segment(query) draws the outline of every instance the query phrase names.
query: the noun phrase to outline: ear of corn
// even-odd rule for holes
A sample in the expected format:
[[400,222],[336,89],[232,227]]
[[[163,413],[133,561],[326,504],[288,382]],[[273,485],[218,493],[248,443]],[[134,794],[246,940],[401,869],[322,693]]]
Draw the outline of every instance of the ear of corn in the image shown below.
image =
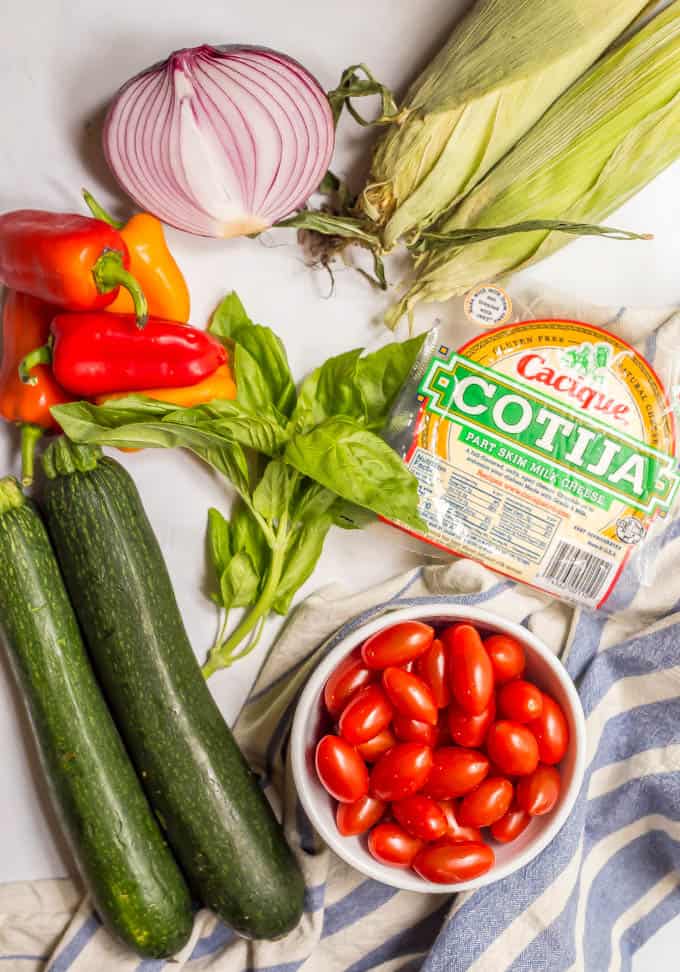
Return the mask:
[[400,112],[401,123],[390,126],[375,150],[369,184],[358,201],[361,212],[381,228],[384,248],[389,250],[401,236],[419,233],[464,196],[543,114],[555,99],[598,58],[647,4],[642,0],[480,0],[456,27],[448,43],[408,91]]
[[[416,281],[389,318],[391,324],[419,301],[440,301],[463,293],[479,283],[523,268],[564,246],[570,238],[561,233],[541,231],[506,236],[464,247],[445,242],[446,232],[470,228],[498,227],[537,218],[593,223],[601,221],[680,156],[680,0],[674,2],[622,46],[606,56],[554,104],[550,110],[449,216],[432,227],[439,239],[416,260]],[[425,233],[420,248],[429,246]]]

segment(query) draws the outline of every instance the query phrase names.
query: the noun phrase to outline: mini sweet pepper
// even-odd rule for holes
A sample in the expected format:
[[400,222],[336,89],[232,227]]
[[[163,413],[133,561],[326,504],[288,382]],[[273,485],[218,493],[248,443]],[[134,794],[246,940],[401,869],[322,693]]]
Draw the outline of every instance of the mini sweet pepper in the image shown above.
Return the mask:
[[129,270],[130,259],[127,246],[116,229],[99,220],[75,214],[62,214],[33,210],[18,210],[0,215],[0,282],[9,288],[28,294],[53,305],[72,311],[88,311],[101,309],[115,301],[121,286],[130,293],[139,326],[144,326],[147,315],[146,299],[139,285]]
[[44,432],[57,431],[59,427],[51,415],[50,407],[72,401],[71,397],[59,386],[48,364],[36,368],[34,374],[35,382],[31,385],[22,384],[18,371],[22,359],[34,348],[48,339],[51,321],[56,312],[55,308],[29,295],[10,290],[5,295],[2,318],[2,359],[0,363],[0,414],[6,421],[20,425],[22,437],[22,477],[24,485],[30,485],[33,475],[35,444]]
[[[162,224],[155,216],[144,212],[134,214],[126,223],[116,221],[101,206],[87,190],[83,190],[83,196],[93,216],[116,229],[128,248],[131,272],[139,283],[146,297],[150,314],[159,317],[183,323],[188,322],[190,310],[190,298],[188,288],[181,271],[167,245]],[[122,288],[105,310],[116,313],[132,313],[134,309],[132,296]]]
[[37,365],[51,362],[56,380],[72,394],[88,398],[119,392],[133,392],[148,388],[175,388],[197,384],[212,374],[227,361],[227,352],[222,344],[205,331],[159,318],[150,318],[143,331],[136,327],[134,315],[96,313],[63,314],[53,317],[50,342],[27,355],[19,368],[23,381],[33,382],[32,369]]
[[[181,407],[192,407],[209,403],[218,400],[235,400],[237,389],[229,362],[221,365],[210,375],[196,384],[188,386],[175,388],[156,388],[143,390],[136,393],[152,399]],[[123,398],[128,393],[118,393],[99,396],[95,399],[97,404],[103,404],[108,401]]]

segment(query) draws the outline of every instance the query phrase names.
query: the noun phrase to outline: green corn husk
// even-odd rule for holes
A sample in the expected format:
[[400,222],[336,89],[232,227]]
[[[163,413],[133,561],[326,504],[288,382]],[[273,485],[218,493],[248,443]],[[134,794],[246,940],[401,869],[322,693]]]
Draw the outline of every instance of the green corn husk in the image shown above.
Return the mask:
[[399,111],[397,123],[390,126],[375,149],[369,182],[359,200],[359,213],[381,229],[383,249],[388,250],[403,236],[414,236],[451,208],[493,167],[532,126],[563,91],[585,71],[647,5],[645,0],[480,0],[458,24],[446,46],[410,88]]
[[441,301],[468,291],[471,287],[525,267],[554,252],[570,240],[562,232],[533,232],[509,235],[463,247],[446,239],[446,233],[460,234],[461,230],[503,226],[534,219],[560,219],[591,224],[602,221],[680,156],[680,0],[676,0],[622,46],[607,55],[564,94],[518,144],[449,216],[432,227],[431,239],[426,231],[415,250],[420,251],[415,268],[416,281],[387,320],[391,325],[420,301]]

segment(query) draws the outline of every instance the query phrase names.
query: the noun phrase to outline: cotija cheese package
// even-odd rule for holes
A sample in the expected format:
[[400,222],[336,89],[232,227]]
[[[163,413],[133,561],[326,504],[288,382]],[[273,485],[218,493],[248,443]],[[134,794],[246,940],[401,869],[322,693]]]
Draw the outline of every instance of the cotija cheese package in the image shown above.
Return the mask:
[[679,484],[673,378],[680,346],[680,321],[670,321],[655,343],[654,364],[624,340],[586,320],[537,317],[499,288],[485,287],[468,296],[461,309],[467,319],[468,340],[455,340],[452,329],[439,325],[427,336],[421,356],[393,411],[386,435],[419,480],[420,513],[428,528],[421,538],[443,550],[479,561],[497,571],[569,601],[604,608],[630,559],[644,582],[649,580],[641,551],[649,537],[663,528],[676,509]]

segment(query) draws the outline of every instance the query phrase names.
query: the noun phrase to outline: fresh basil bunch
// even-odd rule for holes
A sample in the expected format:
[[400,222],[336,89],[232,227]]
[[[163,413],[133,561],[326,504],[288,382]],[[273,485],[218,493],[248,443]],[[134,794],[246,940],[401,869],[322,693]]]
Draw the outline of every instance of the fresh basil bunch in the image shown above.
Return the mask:
[[[360,348],[329,359],[296,389],[282,343],[270,328],[251,322],[235,292],[225,298],[214,314],[208,330],[230,348],[237,389],[237,399],[184,408],[133,395],[98,406],[83,402],[54,407],[53,414],[67,435],[76,442],[129,448],[184,447],[194,452],[230,480],[240,497],[229,522],[215,508],[209,511],[208,531],[209,547],[218,584],[213,599],[226,610],[223,628],[202,670],[207,677],[253,650],[268,612],[286,613],[296,592],[313,572],[331,525],[357,529],[366,523],[368,511],[419,529],[417,481],[379,434],[421,348],[423,337],[392,344],[365,356]],[[226,634],[230,608],[248,609],[230,634]]]

